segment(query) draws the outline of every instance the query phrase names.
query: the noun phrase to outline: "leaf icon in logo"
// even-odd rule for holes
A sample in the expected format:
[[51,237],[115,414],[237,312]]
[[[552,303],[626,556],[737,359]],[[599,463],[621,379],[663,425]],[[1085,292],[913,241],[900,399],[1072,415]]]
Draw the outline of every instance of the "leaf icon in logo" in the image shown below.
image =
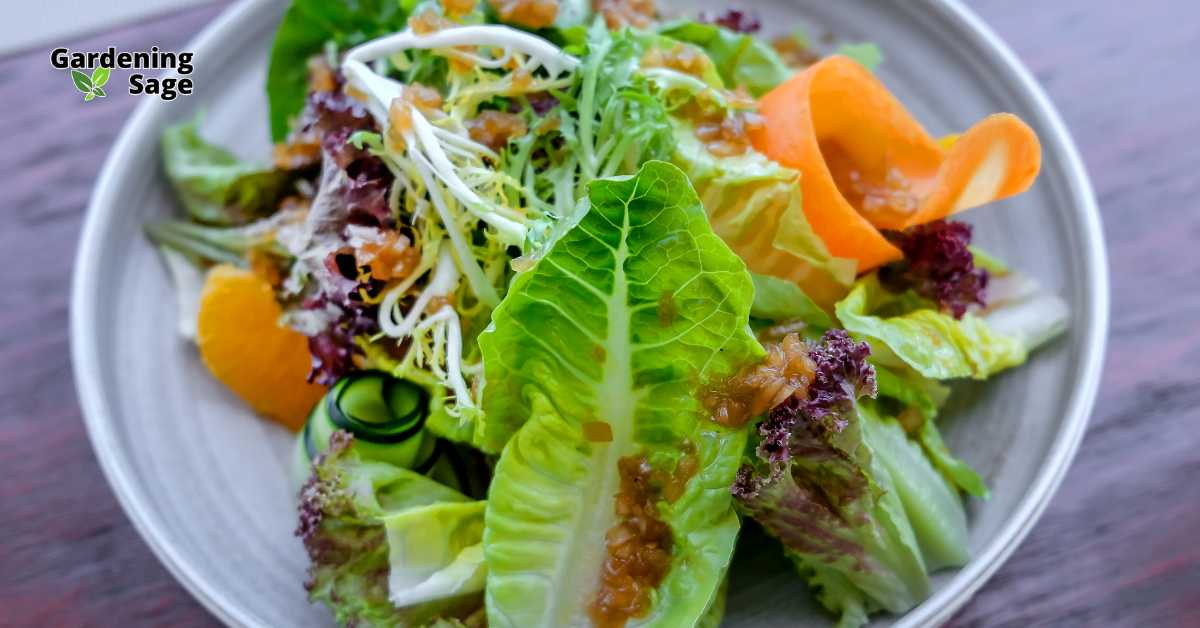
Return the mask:
[[[90,78],[90,82],[95,88],[99,88],[107,83],[110,77],[111,70],[108,68],[102,67],[98,67],[93,70]],[[105,95],[102,93],[98,95]]]
[[99,97],[106,97],[106,92],[102,88],[98,86],[94,86],[94,87],[91,93]]
[[93,85],[92,80],[84,73],[78,70],[71,70],[71,74],[74,84],[79,91],[85,94],[91,92]]

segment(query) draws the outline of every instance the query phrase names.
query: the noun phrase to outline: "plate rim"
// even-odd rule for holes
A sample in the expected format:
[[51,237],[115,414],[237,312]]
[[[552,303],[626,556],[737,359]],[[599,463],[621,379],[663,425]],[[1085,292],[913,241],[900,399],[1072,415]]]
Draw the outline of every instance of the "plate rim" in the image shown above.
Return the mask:
[[[1029,100],[1037,122],[1049,132],[1040,139],[1061,155],[1074,211],[1080,216],[1082,255],[1081,263],[1087,282],[1087,326],[1083,329],[1082,368],[1068,400],[1063,426],[1029,489],[994,537],[939,591],[902,616],[897,616],[895,626],[905,628],[941,624],[962,607],[1012,554],[1039,519],[1061,483],[1078,450],[1096,399],[1105,356],[1110,303],[1108,266],[1100,215],[1090,179],[1073,139],[1059,113],[1033,75],[986,23],[958,0],[923,0],[921,9],[936,12],[976,39],[987,60],[1007,74],[1004,78]],[[93,325],[99,279],[93,263],[103,249],[102,230],[117,208],[115,195],[121,166],[136,149],[166,104],[149,98],[138,105],[121,130],[100,171],[87,208],[76,253],[70,300],[70,345],[75,384],[87,433],[100,468],[129,520],[157,558],[196,600],[223,623],[233,626],[253,626],[260,621],[251,610],[226,601],[219,587],[197,575],[188,559],[171,546],[151,523],[151,508],[145,495],[136,490],[127,463],[116,446],[112,420],[106,413]],[[242,0],[225,9],[186,45],[202,57],[221,45],[225,33],[271,3],[256,0]]]

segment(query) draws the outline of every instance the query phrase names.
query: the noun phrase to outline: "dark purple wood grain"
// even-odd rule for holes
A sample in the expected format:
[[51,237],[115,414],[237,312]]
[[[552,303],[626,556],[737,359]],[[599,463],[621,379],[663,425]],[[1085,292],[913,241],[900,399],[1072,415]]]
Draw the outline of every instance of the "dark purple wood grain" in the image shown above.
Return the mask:
[[[121,94],[84,104],[65,71],[50,67],[50,45],[0,59],[0,174],[0,247],[5,261],[0,266],[0,626],[218,626],[160,564],[125,517],[99,469],[86,436],[75,396],[68,346],[68,298],[72,264],[81,221],[96,176],[116,136],[138,99]],[[220,9],[211,6],[60,44],[75,48],[178,49]]]
[[[1090,429],[1073,468],[1041,521],[1007,564],[950,623],[957,628],[995,626],[1200,626],[1200,442],[1200,69],[1200,3],[1171,0],[977,0],[971,3],[1042,80],[1076,137],[1092,175],[1104,217],[1113,281],[1112,328],[1103,386]],[[84,105],[63,72],[50,68],[46,48],[0,58],[0,174],[0,250],[7,261],[0,266],[0,592],[0,626],[207,626],[216,624],[155,559],[124,516],[96,465],[76,405],[69,362],[67,316],[70,269],[83,211],[100,164],[136,99],[116,96]],[[64,44],[74,47],[178,48],[218,11],[207,6]]]
[[1200,626],[1200,446],[1200,106],[1200,69],[1200,3],[1168,0],[1055,0],[1051,2],[980,0],[971,4],[1035,73],[1056,104],[1075,137],[1093,180],[1103,217],[1111,269],[1112,301],[1110,336],[1102,386],[1089,429],[1066,480],[1035,529],[1001,570],[950,624],[956,628],[992,626]]

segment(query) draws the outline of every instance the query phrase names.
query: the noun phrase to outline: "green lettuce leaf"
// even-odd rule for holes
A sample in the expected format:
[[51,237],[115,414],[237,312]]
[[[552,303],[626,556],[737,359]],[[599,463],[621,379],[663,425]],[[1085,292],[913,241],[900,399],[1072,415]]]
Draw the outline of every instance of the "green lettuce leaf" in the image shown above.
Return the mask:
[[924,599],[929,590],[928,571],[962,564],[968,559],[966,517],[955,488],[927,460],[920,445],[910,440],[898,421],[880,414],[883,401],[866,399],[878,395],[878,373],[868,362],[868,345],[851,339],[844,330],[832,329],[808,344],[808,354],[815,367],[812,383],[802,397],[793,396],[775,407],[757,427],[758,443],[739,473],[732,490],[741,509],[784,545],[785,551],[814,587],[822,604],[841,617],[840,625],[862,625],[872,610],[906,611]]
[[818,302],[831,303],[845,294],[855,275],[856,264],[854,260],[833,257],[823,242],[812,229],[803,212],[797,172],[778,165],[756,151],[733,157],[717,157],[708,152],[688,123],[675,120],[676,149],[672,160],[686,172],[700,196],[715,231],[747,264],[752,271],[789,280],[799,285]]
[[994,329],[983,318],[968,312],[960,320],[931,307],[913,308],[911,296],[893,294],[882,288],[876,276],[872,274],[858,281],[848,296],[836,304],[835,311],[837,318],[848,331],[870,338],[874,349],[883,345],[900,360],[924,376],[935,379],[968,378],[985,379],[998,371],[1024,363],[1030,348],[1019,336],[1002,333]]
[[871,439],[874,430],[865,424],[876,418],[857,404],[840,417],[847,422],[841,431],[801,428],[794,431],[790,441],[791,458],[781,466],[771,470],[769,461],[758,459],[756,472],[762,479],[738,501],[743,511],[783,543],[785,550],[803,574],[811,575],[820,589],[818,600],[850,624],[865,613],[881,609],[899,613],[912,608],[928,594],[929,582],[918,540],[889,471]]
[[[534,268],[518,275],[481,338],[487,384],[483,392],[487,441],[493,449],[505,444],[489,494],[484,541],[488,566],[487,601],[489,625],[530,627],[586,624],[606,553],[606,535],[618,522],[614,499],[620,485],[619,460],[642,457],[655,470],[679,473],[685,461],[696,470],[674,498],[657,501],[658,516],[671,528],[671,566],[655,591],[648,616],[630,620],[629,625],[693,626],[712,605],[732,552],[739,524],[728,491],[745,445],[745,430],[731,430],[711,422],[699,398],[700,388],[764,354],[747,327],[754,287],[743,263],[710,230],[702,207],[683,173],[667,163],[651,161],[631,177],[594,181],[589,187],[590,209]],[[585,425],[609,433],[611,438],[585,438]]]
[[755,291],[751,312],[752,317],[778,321],[787,321],[798,320],[819,331],[833,327],[833,322],[829,315],[819,306],[799,287],[795,283],[767,275],[751,273]]
[[888,367],[875,363],[879,397],[891,399],[899,403],[902,408],[914,408],[924,421],[931,421],[936,417],[941,406],[949,396],[950,389],[934,380],[923,377],[915,371],[902,365]]
[[389,598],[393,605],[402,608],[439,602],[445,599],[483,591],[485,579],[482,539],[485,505],[483,501],[446,501],[385,515],[383,519],[389,550]]
[[853,44],[843,44],[837,49],[836,53],[850,58],[858,62],[869,70],[874,71],[883,62],[884,58],[882,51],[875,43],[868,42]]
[[311,57],[321,54],[329,44],[344,49],[376,37],[403,30],[407,23],[407,12],[400,0],[356,0],[352,2],[317,0],[292,0],[274,36],[266,81],[272,140],[281,142],[288,134],[291,118],[297,115],[303,107],[308,90],[308,62]]
[[892,400],[901,406],[900,410],[917,411],[919,418],[916,427],[907,428],[920,444],[929,460],[944,477],[957,487],[975,497],[987,498],[989,494],[988,488],[977,472],[966,462],[953,456],[946,446],[936,425],[936,420],[940,407],[950,393],[950,389],[933,380],[924,377],[907,367],[884,367],[877,364],[878,397]]
[[807,574],[807,582],[814,592],[818,602],[828,610],[839,617],[835,628],[859,628],[869,623],[869,614],[873,607],[865,594],[852,583],[847,577],[837,570],[824,565],[805,560],[793,553],[787,552],[802,575]]
[[866,440],[882,468],[886,470],[891,489],[897,495],[920,548],[926,568],[931,571],[946,567],[961,566],[968,560],[966,515],[959,497],[953,486],[936,470],[924,454],[919,444],[911,441],[896,420],[879,416],[869,402],[860,408],[864,416],[863,426]]
[[771,46],[749,35],[738,33],[717,25],[686,20],[681,20],[666,24],[658,31],[663,35],[701,47],[715,64],[726,85],[731,88],[744,86],[753,96],[760,96],[790,77],[792,72]]
[[985,499],[989,497],[990,492],[982,478],[969,464],[953,455],[945,444],[935,422],[927,419],[918,430],[917,437],[925,453],[933,465],[950,481],[956,486],[972,496]]
[[485,505],[416,472],[379,461],[364,461],[353,448],[353,436],[341,430],[330,436],[328,449],[314,461],[310,478],[301,491],[299,535],[311,560],[306,585],[311,601],[326,603],[341,625],[388,626],[421,626],[464,619],[480,612],[485,577],[481,543]]
[[198,118],[166,128],[161,140],[163,163],[167,176],[189,215],[198,222],[220,225],[242,224],[274,211],[280,198],[289,191],[294,175],[288,171],[271,169],[243,162],[227,151],[204,140],[198,133]]
[[993,277],[1002,277],[1010,274],[1011,270],[1002,260],[973,245],[969,245],[968,248],[971,252],[973,256],[974,265],[987,271]]

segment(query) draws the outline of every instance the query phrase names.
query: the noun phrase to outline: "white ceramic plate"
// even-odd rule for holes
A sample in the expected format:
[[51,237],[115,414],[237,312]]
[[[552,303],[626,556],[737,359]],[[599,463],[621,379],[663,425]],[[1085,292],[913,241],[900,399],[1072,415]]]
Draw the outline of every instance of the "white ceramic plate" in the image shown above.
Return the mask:
[[[165,125],[205,111],[204,133],[249,158],[265,160],[269,144],[263,84],[270,39],[284,7],[278,3],[242,3],[231,8],[194,40],[196,95],[169,103],[146,99],[126,125],[99,178],[83,232],[73,289],[72,349],[79,396],[99,462],[132,521],[161,560],[206,607],[229,625],[316,627],[332,623],[325,609],[308,605],[301,585],[306,563],[301,546],[292,535],[295,520],[292,489],[287,476],[291,436],[255,417],[206,373],[193,348],[175,336],[176,309],[166,274],[140,229],[144,223],[177,211],[159,164],[159,136]],[[932,597],[902,618],[880,617],[877,625],[925,626],[945,620],[994,572],[1029,530],[1061,480],[1080,441],[1095,395],[1104,349],[1108,302],[1107,272],[1099,219],[1089,182],[1065,126],[1027,70],[979,20],[956,2],[931,0],[879,1],[763,0],[754,4],[768,25],[816,24],[849,41],[878,41],[888,56],[878,73],[935,135],[958,130],[993,111],[1013,111],[1031,124],[1043,141],[1044,165],[1040,180],[1029,193],[970,214],[979,243],[1065,297],[1071,308],[1070,331],[1023,366],[984,385],[959,386],[946,416],[946,435],[952,449],[982,471],[994,491],[990,501],[970,501],[972,561],[964,569],[937,574]],[[802,592],[805,587],[771,547],[743,552],[734,565],[726,626],[830,625]]]

